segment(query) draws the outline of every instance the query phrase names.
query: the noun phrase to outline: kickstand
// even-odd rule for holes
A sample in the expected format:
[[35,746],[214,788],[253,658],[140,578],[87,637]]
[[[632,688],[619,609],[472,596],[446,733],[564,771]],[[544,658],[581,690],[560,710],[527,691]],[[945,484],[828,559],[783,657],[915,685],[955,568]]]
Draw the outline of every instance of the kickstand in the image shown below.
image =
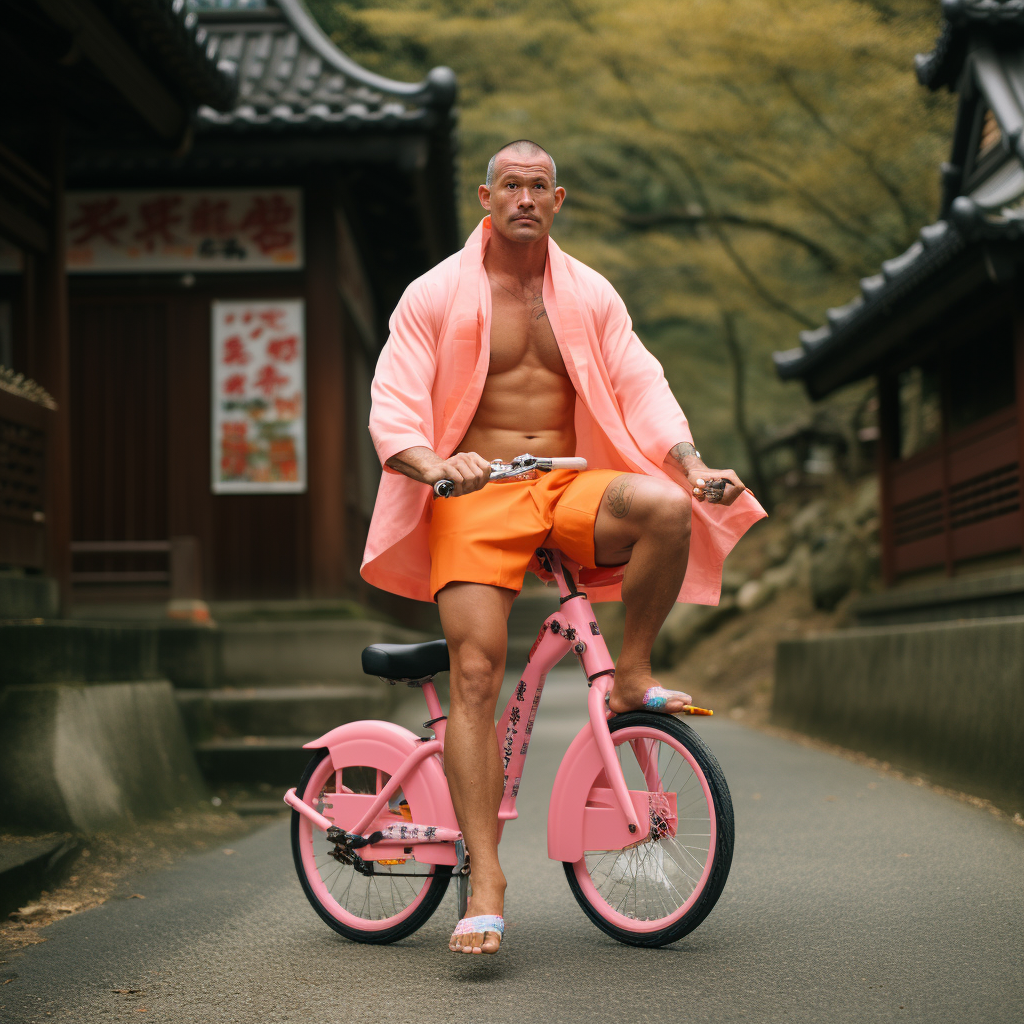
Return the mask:
[[458,910],[458,919],[462,920],[466,915],[468,907],[469,885],[469,860],[465,848],[464,840],[459,839],[455,843],[458,862],[455,869],[457,882]]

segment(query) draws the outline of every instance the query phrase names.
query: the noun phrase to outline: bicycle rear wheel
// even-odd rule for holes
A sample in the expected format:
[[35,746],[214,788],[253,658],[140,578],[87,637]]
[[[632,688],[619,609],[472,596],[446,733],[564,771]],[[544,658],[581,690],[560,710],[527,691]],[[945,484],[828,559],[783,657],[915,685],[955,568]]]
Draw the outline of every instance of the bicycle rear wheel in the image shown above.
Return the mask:
[[[451,878],[451,867],[421,864],[410,856],[396,858],[395,863],[364,861],[355,854],[349,862],[340,856],[335,846],[304,816],[293,810],[291,834],[294,861],[302,888],[317,914],[334,930],[350,939],[369,944],[386,944],[408,936],[424,924],[441,902]],[[298,796],[322,814],[333,793],[340,791],[368,794],[378,793],[389,778],[379,765],[351,764],[336,771],[327,748],[315,752],[296,790]],[[399,822],[407,820],[400,810],[404,797],[399,789],[384,816]],[[340,828],[352,827],[354,822],[338,821]]]
[[625,944],[652,947],[674,942],[698,926],[716,904],[727,879],[733,854],[734,832],[733,809],[729,790],[715,756],[692,728],[669,715],[634,712],[613,717],[608,724],[629,790],[648,790],[651,833],[638,845],[615,850],[586,850],[578,863],[563,862],[570,888],[585,913],[598,928]]

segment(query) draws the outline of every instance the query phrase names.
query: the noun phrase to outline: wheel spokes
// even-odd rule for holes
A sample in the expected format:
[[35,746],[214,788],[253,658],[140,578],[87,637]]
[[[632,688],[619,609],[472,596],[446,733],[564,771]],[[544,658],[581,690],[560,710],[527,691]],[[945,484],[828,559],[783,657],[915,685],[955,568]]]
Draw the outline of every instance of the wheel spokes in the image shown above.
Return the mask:
[[[701,782],[690,763],[674,746],[659,738],[643,737],[616,743],[616,753],[629,789],[665,794],[659,807],[665,816],[655,820],[654,800],[651,811],[651,838],[635,846],[621,850],[585,851],[586,868],[600,897],[617,913],[634,920],[646,922],[669,918],[687,903],[701,882],[711,851],[711,814]],[[666,818],[670,816],[664,801],[675,795],[674,836]]]

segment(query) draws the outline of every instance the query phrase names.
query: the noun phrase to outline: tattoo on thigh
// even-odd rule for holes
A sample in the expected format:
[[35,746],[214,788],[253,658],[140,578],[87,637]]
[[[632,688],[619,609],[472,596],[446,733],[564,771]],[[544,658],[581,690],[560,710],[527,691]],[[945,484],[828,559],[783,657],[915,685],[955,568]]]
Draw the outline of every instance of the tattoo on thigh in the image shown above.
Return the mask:
[[616,518],[623,518],[628,514],[635,491],[635,486],[626,478],[608,494],[607,500],[611,514]]

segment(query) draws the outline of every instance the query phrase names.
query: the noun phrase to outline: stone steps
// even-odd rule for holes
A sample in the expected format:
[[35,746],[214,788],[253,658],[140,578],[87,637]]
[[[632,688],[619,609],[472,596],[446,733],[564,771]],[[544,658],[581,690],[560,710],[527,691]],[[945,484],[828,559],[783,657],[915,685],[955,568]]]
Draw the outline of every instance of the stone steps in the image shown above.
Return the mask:
[[[374,643],[417,643],[434,637],[380,622],[356,620],[313,620],[228,623],[221,625],[221,669],[218,686],[182,688],[177,693],[179,706],[205,779],[212,785],[229,784],[295,786],[311,755],[301,745],[342,723],[361,719],[390,718],[406,695],[405,686],[391,687],[361,672],[362,648]],[[520,672],[544,619],[559,607],[557,590],[530,590],[515,602],[510,616],[508,666],[512,672]],[[446,676],[439,679],[441,694],[446,692]]]
[[198,742],[194,747],[196,758],[204,775],[211,784],[240,783],[255,786],[264,783],[280,787],[282,795],[285,789],[298,785],[303,771],[313,755],[312,751],[303,749],[303,744],[317,737],[313,735],[283,736],[250,736],[212,739]]
[[368,679],[367,684],[310,684],[242,689],[177,690],[178,703],[189,734],[196,742],[207,739],[260,735],[306,735],[311,738],[347,720],[386,716],[392,703],[388,685]]
[[301,745],[344,723],[361,719],[388,718],[397,702],[396,689],[362,673],[361,650],[373,643],[413,643],[428,639],[425,635],[386,623],[369,620],[284,620],[259,622],[225,623],[219,626],[221,663],[217,686],[181,688],[177,692],[178,704],[204,777],[214,787],[227,784],[295,786],[311,755]]

